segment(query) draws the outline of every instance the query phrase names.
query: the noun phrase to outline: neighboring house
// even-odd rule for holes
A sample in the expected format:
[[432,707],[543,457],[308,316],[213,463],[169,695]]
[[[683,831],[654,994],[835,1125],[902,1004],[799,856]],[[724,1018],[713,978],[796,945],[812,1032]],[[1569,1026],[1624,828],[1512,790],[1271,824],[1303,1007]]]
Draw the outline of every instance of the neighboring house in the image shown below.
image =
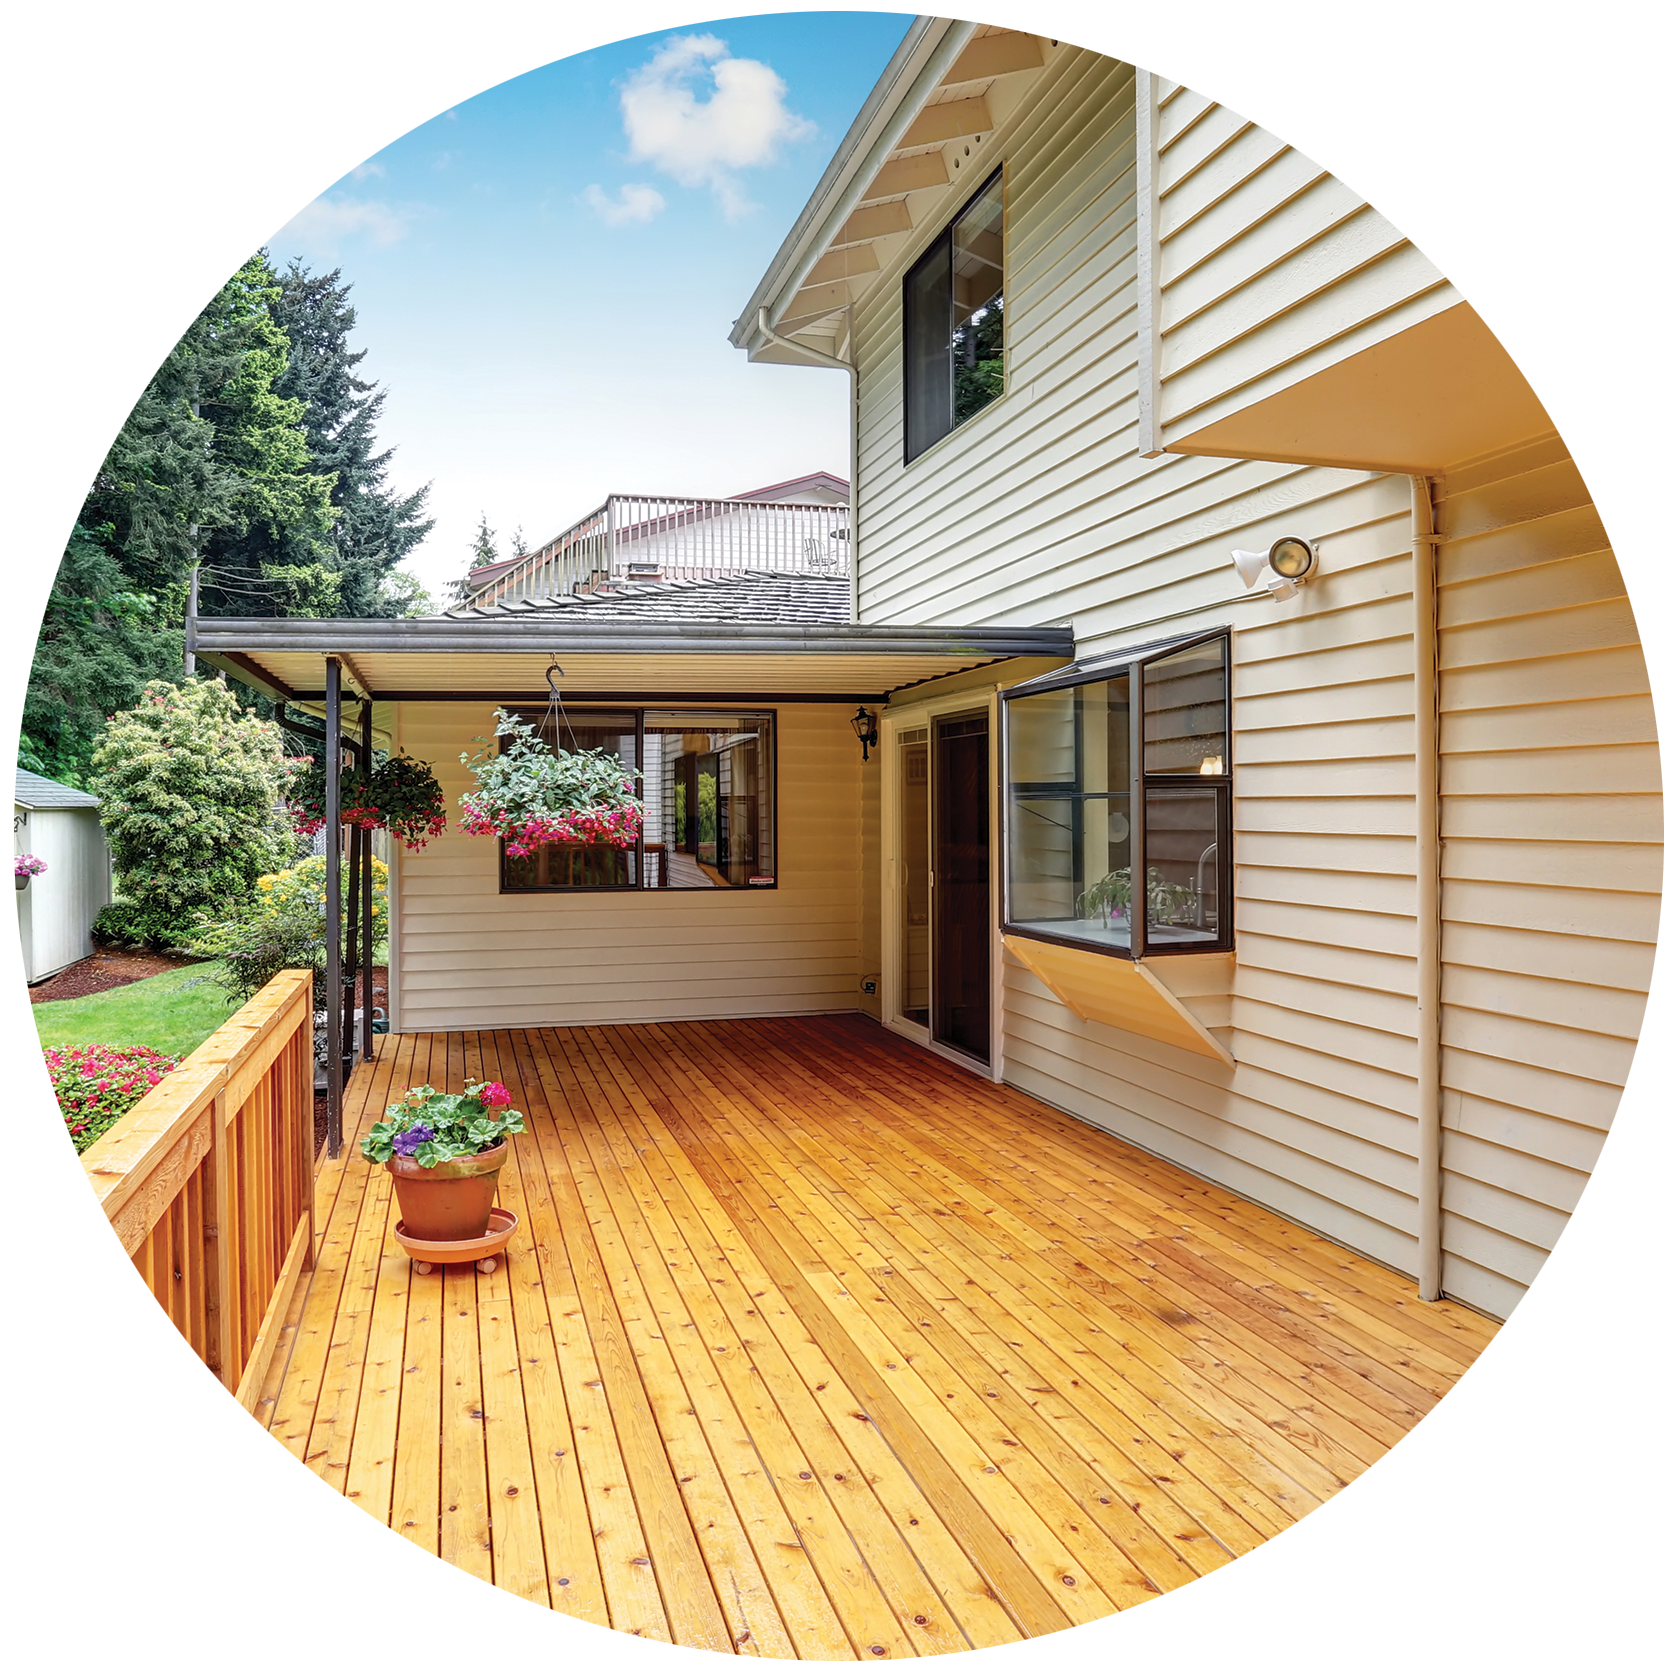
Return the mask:
[[16,771],[14,803],[14,855],[33,854],[48,866],[17,893],[20,944],[28,983],[34,985],[93,952],[91,929],[95,917],[112,899],[112,858],[99,818],[99,803],[96,796],[21,769]]
[[718,577],[750,569],[849,577],[848,483],[821,472],[721,499],[615,495],[530,554],[479,569],[466,579],[463,605],[605,593],[629,585]]
[[[201,658],[286,701],[331,713],[339,688],[373,698],[375,726],[435,767],[451,803],[498,704],[541,717],[556,665],[568,740],[610,748],[643,767],[651,807],[643,852],[592,874],[563,852],[520,861],[457,832],[395,859],[390,977],[395,1031],[864,1011],[980,1075],[1015,1085],[1490,1314],[1508,1314],[1565,1224],[1615,1110],[1642,1016],[1657,928],[1660,846],[1656,736],[1638,637],[1617,568],[1578,473],[1527,384],[1452,285],[1372,209],[1292,148],[1192,92],[1064,42],[923,18],[913,26],[734,329],[751,358],[852,369],[855,464],[841,560],[676,559],[658,544],[757,515],[771,498],[592,514],[454,614],[421,621],[199,620],[189,637]],[[1233,549],[1278,556],[1253,588],[1232,569]]]

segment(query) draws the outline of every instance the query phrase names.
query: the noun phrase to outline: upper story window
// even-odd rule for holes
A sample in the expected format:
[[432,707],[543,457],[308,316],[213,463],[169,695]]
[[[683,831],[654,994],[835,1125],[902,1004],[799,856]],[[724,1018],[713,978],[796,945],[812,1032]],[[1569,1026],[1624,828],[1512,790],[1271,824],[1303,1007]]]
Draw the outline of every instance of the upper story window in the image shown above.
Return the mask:
[[[1233,949],[1229,639],[1224,633],[1145,649],[1102,665],[1102,673],[1055,674],[1005,693],[1005,926],[1010,932],[1132,956]],[[1140,872],[1145,883],[1142,915],[1134,914],[1134,883]]]
[[[522,858],[502,853],[500,886],[503,892],[621,889],[772,888],[776,883],[774,730],[772,713],[628,708],[621,710],[569,710],[559,728],[560,746],[605,749],[641,775],[637,784],[645,813],[640,846],[547,845]],[[555,733],[540,711],[523,711],[523,720],[543,729],[551,746]]]
[[906,464],[1003,393],[1004,379],[1003,179],[1001,170],[994,174],[907,274],[904,282],[905,458]]

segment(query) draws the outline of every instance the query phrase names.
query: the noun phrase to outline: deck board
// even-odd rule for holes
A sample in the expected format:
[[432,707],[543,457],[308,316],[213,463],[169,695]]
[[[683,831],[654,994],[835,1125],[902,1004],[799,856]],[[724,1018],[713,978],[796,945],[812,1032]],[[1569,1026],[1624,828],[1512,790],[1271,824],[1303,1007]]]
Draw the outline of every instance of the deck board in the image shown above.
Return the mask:
[[[1456,1305],[1418,1303],[1397,1275],[1015,1091],[982,1081],[855,1016],[381,1037],[345,1094],[345,1153],[317,1168],[318,1264],[300,1279],[258,1414],[315,1472],[411,1541],[524,1598],[639,1636],[748,1655],[870,1660],[992,1646],[1109,1615],[1212,1571],[1304,1515],[1371,1464],[1444,1394],[1497,1328]],[[463,1267],[414,1275],[394,1242],[389,1175],[360,1161],[354,1142],[407,1084],[449,1087],[498,1076],[528,1119],[500,1183],[521,1228],[494,1275]]]

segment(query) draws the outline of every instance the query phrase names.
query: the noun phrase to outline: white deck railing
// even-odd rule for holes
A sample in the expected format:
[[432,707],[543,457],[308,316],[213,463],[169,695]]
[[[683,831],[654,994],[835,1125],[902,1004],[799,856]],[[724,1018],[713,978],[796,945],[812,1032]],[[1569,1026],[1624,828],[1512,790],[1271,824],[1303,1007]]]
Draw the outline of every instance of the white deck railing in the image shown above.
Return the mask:
[[754,569],[828,576],[847,576],[850,564],[848,510],[844,505],[615,495],[480,590],[468,592],[467,603],[476,605],[596,592],[626,584],[723,577]]

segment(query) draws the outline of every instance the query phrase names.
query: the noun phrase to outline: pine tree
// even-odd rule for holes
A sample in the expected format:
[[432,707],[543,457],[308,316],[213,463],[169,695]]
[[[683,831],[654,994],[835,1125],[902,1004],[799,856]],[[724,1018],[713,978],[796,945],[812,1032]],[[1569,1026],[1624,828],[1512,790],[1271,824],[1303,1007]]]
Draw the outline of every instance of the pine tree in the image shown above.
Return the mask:
[[480,526],[471,544],[473,556],[470,565],[470,572],[497,563],[498,556],[494,540],[496,533],[488,526],[486,517],[481,509]]

